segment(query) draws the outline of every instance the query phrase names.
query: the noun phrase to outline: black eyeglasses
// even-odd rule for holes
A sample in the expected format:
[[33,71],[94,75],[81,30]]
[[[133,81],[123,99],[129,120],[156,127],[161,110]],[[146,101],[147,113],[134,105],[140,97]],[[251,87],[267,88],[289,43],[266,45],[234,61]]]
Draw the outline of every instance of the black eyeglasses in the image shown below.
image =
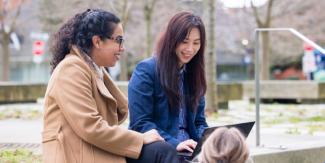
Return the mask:
[[106,38],[113,40],[117,43],[119,44],[119,48],[121,48],[123,46],[124,40],[123,36],[117,36],[114,38],[115,37],[110,37],[110,36]]

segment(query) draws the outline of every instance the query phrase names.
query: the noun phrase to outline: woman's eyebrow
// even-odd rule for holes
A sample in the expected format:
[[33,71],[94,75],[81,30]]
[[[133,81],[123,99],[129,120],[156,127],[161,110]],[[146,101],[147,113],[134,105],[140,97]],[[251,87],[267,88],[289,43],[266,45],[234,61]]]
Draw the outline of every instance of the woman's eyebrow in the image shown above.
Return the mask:
[[[200,41],[202,39],[198,38],[196,39],[193,40],[195,41]],[[185,38],[184,40],[189,40],[189,38]]]

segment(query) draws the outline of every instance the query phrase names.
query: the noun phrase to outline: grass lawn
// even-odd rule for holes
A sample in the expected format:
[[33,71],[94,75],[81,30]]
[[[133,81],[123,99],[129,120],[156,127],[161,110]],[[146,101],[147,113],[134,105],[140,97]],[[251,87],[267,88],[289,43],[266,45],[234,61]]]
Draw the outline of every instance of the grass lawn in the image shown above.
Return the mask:
[[37,155],[35,154],[31,151],[27,149],[19,148],[20,149],[10,150],[1,150],[0,153],[0,162],[3,163],[40,163],[42,162],[41,155]]

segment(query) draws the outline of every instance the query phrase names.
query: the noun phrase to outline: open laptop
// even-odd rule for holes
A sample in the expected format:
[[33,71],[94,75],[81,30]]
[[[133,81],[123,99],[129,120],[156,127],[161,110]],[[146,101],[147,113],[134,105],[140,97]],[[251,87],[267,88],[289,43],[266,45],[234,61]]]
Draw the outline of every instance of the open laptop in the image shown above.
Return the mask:
[[178,152],[179,157],[180,156],[183,156],[187,158],[188,159],[192,159],[201,152],[201,148],[204,142],[210,135],[214,130],[220,127],[228,127],[226,128],[234,127],[240,130],[244,137],[247,138],[251,130],[255,123],[255,121],[249,121],[251,122],[247,122],[234,124],[219,126],[209,127],[205,129],[200,140],[198,142],[196,147],[193,151],[193,153],[187,152]]

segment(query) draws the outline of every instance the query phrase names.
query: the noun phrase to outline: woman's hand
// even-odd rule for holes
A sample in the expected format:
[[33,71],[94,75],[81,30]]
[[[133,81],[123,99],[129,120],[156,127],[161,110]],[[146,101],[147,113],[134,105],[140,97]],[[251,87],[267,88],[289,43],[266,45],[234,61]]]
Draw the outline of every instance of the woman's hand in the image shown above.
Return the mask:
[[144,140],[144,144],[149,144],[156,141],[164,141],[164,140],[155,129],[152,129],[148,131],[143,134]]
[[198,142],[193,141],[195,140],[189,139],[187,140],[186,140],[182,142],[177,145],[176,150],[180,152],[185,150],[190,152],[193,153],[193,149],[196,147],[197,143]]

